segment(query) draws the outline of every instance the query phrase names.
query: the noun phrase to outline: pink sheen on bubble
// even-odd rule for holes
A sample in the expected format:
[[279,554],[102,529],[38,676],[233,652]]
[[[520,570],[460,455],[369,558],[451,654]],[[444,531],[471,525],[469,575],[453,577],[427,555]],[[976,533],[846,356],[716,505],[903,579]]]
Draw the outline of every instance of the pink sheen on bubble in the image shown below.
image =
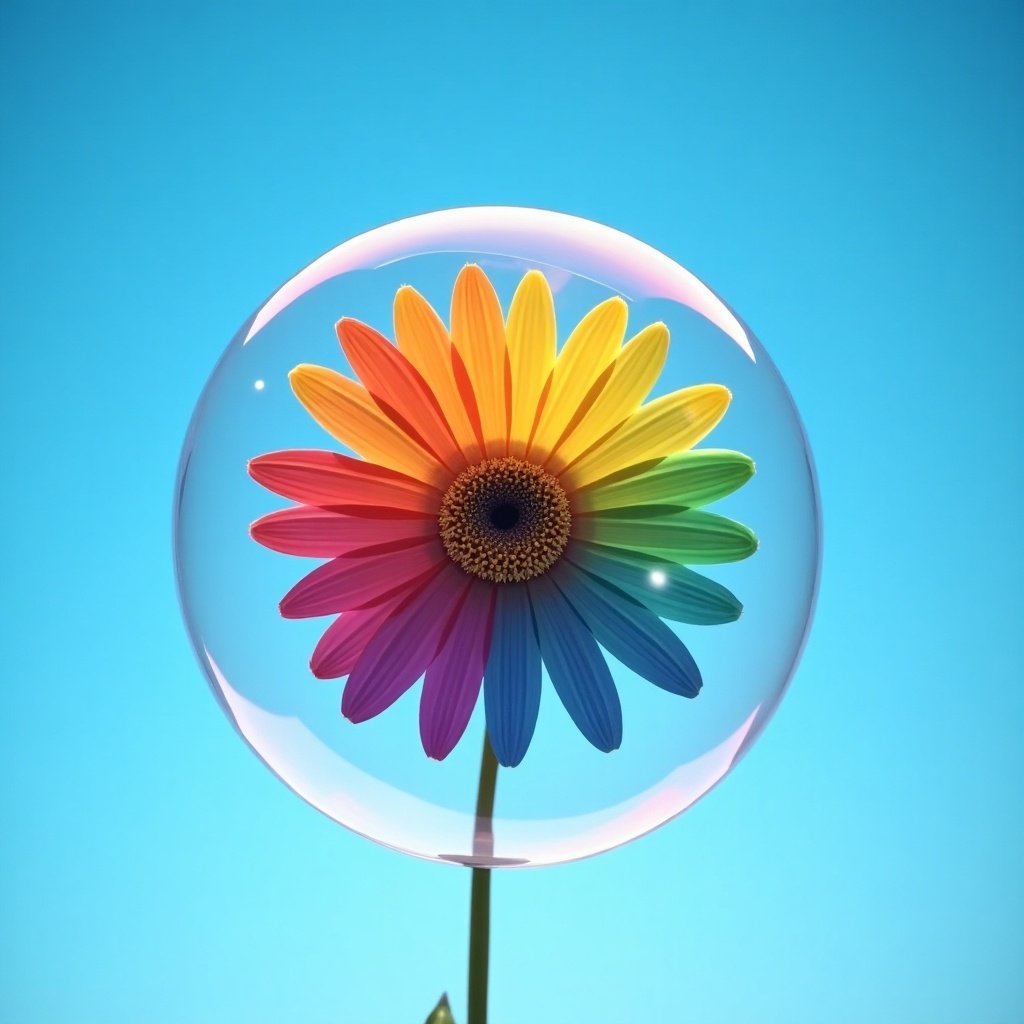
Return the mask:
[[565,236],[574,236],[576,264],[571,273],[599,282],[614,281],[627,299],[634,293],[663,297],[684,304],[707,318],[736,343],[753,360],[757,360],[744,327],[720,299],[699,279],[659,251],[615,229],[566,214],[513,207],[480,207],[428,213],[389,224],[342,243],[307,266],[272,295],[256,314],[244,340],[249,341],[278,313],[306,293],[332,277],[358,269],[372,269],[389,263],[397,250],[408,256],[443,251],[472,254],[493,253],[493,240],[497,235],[503,239],[501,255],[529,260],[534,265],[559,268]]
[[[569,862],[621,845],[624,835],[634,839],[656,830],[693,804],[730,772],[756,722],[757,708],[733,732],[697,762],[675,770],[657,786],[600,811],[560,820],[504,819],[493,823],[494,832],[481,830],[488,843],[493,839],[496,854],[482,861],[474,855],[474,822],[456,811],[440,808],[336,758],[322,742],[293,718],[272,714],[235,691],[211,658],[210,668],[218,682],[234,724],[254,747],[288,766],[281,778],[310,805],[361,834],[399,852],[422,856],[422,850],[434,847],[467,852],[439,857],[452,863],[488,863],[497,858],[501,867],[543,866]],[[502,857],[501,851],[514,851],[518,855]]]

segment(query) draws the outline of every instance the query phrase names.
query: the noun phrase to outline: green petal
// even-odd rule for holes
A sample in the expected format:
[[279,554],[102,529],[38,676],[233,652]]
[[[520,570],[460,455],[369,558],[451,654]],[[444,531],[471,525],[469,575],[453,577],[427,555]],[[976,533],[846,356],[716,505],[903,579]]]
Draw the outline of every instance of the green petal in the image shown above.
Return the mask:
[[696,625],[715,625],[736,621],[742,613],[742,603],[724,586],[687,568],[666,560],[619,548],[577,543],[571,547],[566,557],[576,565],[618,587],[645,605],[661,618]]
[[701,511],[671,506],[647,505],[629,509],[619,509],[598,515],[577,517],[572,534],[580,539],[604,545],[642,551],[684,564],[710,564],[739,561],[754,553],[758,545],[757,538],[747,526],[725,517]]
[[737,451],[710,449],[701,449],[686,452],[666,458],[645,472],[619,479],[612,478],[581,490],[577,496],[578,507],[585,512],[623,508],[636,505],[657,503],[693,507],[709,504],[733,492],[750,479],[754,472],[754,461]]

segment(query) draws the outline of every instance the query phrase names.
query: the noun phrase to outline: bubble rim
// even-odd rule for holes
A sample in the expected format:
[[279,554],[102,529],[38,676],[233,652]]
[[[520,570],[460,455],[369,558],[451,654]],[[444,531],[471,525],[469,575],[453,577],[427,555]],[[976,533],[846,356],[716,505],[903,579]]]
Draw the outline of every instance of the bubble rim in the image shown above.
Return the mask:
[[[613,841],[599,839],[603,828],[572,834],[575,841],[590,833],[592,843],[569,856],[546,856],[515,863],[494,863],[491,868],[536,868],[580,861],[630,844],[669,823],[712,792],[746,755],[782,703],[802,660],[816,614],[822,569],[824,530],[818,476],[805,425],[786,382],[750,328],[708,285],[668,255],[618,229],[573,215],[531,207],[477,206],[437,210],[388,223],[349,238],[316,258],[271,293],[243,323],[211,370],[190,418],[177,467],[172,514],[172,557],[178,606],[195,658],[224,715],[265,768],[312,808],[349,831],[386,848],[431,862],[473,867],[453,857],[423,852],[362,830],[334,816],[274,768],[255,745],[239,722],[236,702],[229,701],[224,688],[248,704],[221,673],[190,619],[185,604],[181,558],[181,504],[194,440],[215,378],[236,345],[246,345],[275,317],[303,295],[336,276],[358,270],[372,270],[421,255],[455,253],[510,258],[562,268],[555,252],[571,234],[573,250],[583,256],[583,264],[569,268],[573,274],[610,287],[629,301],[637,295],[667,299],[691,308],[721,330],[762,372],[769,372],[787,402],[805,454],[814,532],[812,574],[803,629],[785,679],[771,700],[758,705],[735,732],[696,760],[702,761],[724,753],[725,759],[712,782],[689,799],[669,801],[673,809],[663,813],[649,806],[662,804],[682,766],[645,791],[602,811],[558,819],[562,823],[592,818],[606,819],[605,827],[627,816],[642,819],[641,828]],[[434,811],[466,820],[473,816],[428,804]],[[488,241],[499,233],[505,242],[500,252]],[[418,797],[398,791],[411,800],[426,804]],[[498,817],[494,821],[523,821]]]

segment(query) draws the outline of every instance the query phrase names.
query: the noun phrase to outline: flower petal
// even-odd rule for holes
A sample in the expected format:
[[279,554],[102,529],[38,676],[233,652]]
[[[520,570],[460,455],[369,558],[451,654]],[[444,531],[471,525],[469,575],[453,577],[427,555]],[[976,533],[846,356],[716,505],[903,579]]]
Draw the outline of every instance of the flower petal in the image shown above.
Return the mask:
[[488,736],[498,762],[505,766],[514,766],[521,762],[532,739],[537,719],[541,694],[541,657],[537,642],[529,596],[525,585],[509,584],[498,587],[490,649],[484,680],[484,695]]
[[440,542],[436,537],[396,547],[390,544],[358,549],[337,557],[313,570],[295,585],[280,602],[280,614],[286,618],[302,618],[333,614],[372,605],[400,589],[410,580],[434,574],[439,567],[448,561]]
[[732,394],[724,387],[715,383],[683,389],[662,397],[642,407],[625,421],[614,433],[584,455],[568,469],[565,475],[567,486],[577,488],[593,483],[626,467],[669,455],[690,448],[714,428],[726,411]]
[[250,531],[252,538],[264,546],[276,551],[297,556],[328,558],[340,555],[355,548],[437,536],[437,522],[431,518],[398,518],[388,509],[377,509],[378,516],[366,515],[350,516],[320,507],[301,505],[276,511],[264,516],[252,524]]
[[370,506],[391,507],[412,512],[437,514],[441,498],[438,491],[413,478],[378,465],[337,453],[319,450],[288,450],[263,454],[249,461],[248,470],[251,477],[266,488],[289,499],[310,505],[333,506]]
[[619,548],[573,543],[566,553],[566,558],[589,573],[612,584],[638,600],[662,618],[697,625],[716,625],[734,621],[741,616],[742,603],[724,586],[685,567],[666,560]]
[[479,413],[486,453],[490,457],[505,456],[507,448],[508,424],[506,416],[505,367],[507,358],[504,322],[499,301],[491,283],[481,268],[474,264],[469,264],[461,270],[454,286],[451,311],[451,341],[462,358],[473,388]]
[[511,401],[509,454],[518,457],[525,455],[532,434],[545,385],[554,363],[556,343],[556,326],[553,299],[547,280],[540,271],[531,270],[522,279],[511,302],[506,327],[511,379]]
[[675,633],[650,610],[624,592],[573,566],[564,559],[552,573],[552,578],[599,643],[614,657],[641,676],[669,692],[692,698],[698,694],[702,684],[700,672],[690,653]]
[[346,357],[368,391],[390,417],[456,474],[466,467],[466,461],[455,441],[436,399],[422,377],[401,352],[378,332],[357,320],[345,318],[336,323],[336,331]]
[[427,669],[420,704],[420,733],[424,750],[429,757],[438,760],[446,758],[464,733],[479,696],[488,650],[496,588],[481,581],[471,583],[435,659]]
[[314,650],[310,660],[310,667],[314,676],[321,679],[338,678],[349,674],[353,669],[364,648],[380,626],[391,616],[396,608],[407,596],[407,588],[403,588],[392,598],[366,609],[346,611],[331,624],[321,637]]
[[378,629],[366,646],[350,674],[344,690],[341,709],[346,718],[357,723],[375,717],[391,705],[416,682],[434,659],[449,623],[469,584],[466,574],[449,562],[443,569],[408,597]]
[[396,294],[394,305],[394,327],[398,348],[418,371],[432,391],[445,415],[454,436],[469,463],[474,464],[483,458],[483,448],[478,431],[474,424],[477,414],[474,400],[471,411],[467,409],[465,398],[459,389],[453,367],[453,351],[447,330],[435,311],[421,295],[409,286],[403,286]]
[[558,356],[552,370],[549,390],[539,417],[537,428],[530,449],[530,457],[542,462],[550,454],[596,383],[615,358],[624,338],[628,315],[626,303],[617,296],[604,301],[586,314],[570,335]]
[[699,510],[679,509],[672,506],[638,506],[634,509],[616,509],[589,516],[578,516],[573,523],[573,535],[579,539],[607,545],[656,553],[666,558],[686,564],[712,564],[739,561],[753,554],[757,548],[757,538],[748,527],[728,518]]
[[529,581],[528,587],[542,658],[556,692],[573,721],[587,740],[600,750],[608,752],[619,747],[622,736],[621,706],[609,668],[590,630],[547,575]]
[[556,471],[572,462],[616,428],[639,408],[660,375],[668,351],[669,333],[664,323],[655,323],[641,331],[625,345],[615,361],[615,365],[608,382],[580,421],[557,445],[551,466]]
[[624,508],[642,504],[669,504],[693,508],[709,504],[735,491],[754,475],[754,461],[740,452],[711,449],[699,449],[670,456],[644,472],[608,482],[601,481],[577,492],[575,502],[577,509],[585,513],[607,509]]
[[292,370],[288,377],[295,394],[316,422],[329,433],[364,458],[433,485],[441,484],[446,475],[444,468],[435,458],[383,413],[363,386],[328,368],[303,363]]

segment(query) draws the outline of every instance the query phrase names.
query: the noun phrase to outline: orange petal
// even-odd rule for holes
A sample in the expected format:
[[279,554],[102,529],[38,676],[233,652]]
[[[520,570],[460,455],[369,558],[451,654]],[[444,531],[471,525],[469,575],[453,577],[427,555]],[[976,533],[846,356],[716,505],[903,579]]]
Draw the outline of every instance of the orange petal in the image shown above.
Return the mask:
[[340,343],[353,369],[369,392],[389,416],[457,475],[466,465],[434,396],[421,376],[403,355],[381,334],[359,321],[346,318],[337,323],[336,328]]
[[334,437],[366,459],[436,486],[444,486],[450,474],[435,458],[383,413],[363,386],[328,368],[304,363],[291,371],[289,378],[293,391],[316,422]]
[[468,264],[459,274],[453,292],[451,312],[451,328],[452,342],[464,362],[476,398],[486,452],[489,457],[504,456],[507,450],[508,426],[506,415],[505,371],[507,357],[504,322],[499,300],[488,278],[478,265]]
[[442,322],[428,302],[410,286],[404,286],[397,292],[394,303],[394,323],[396,340],[399,350],[419,372],[435,396],[468,463],[474,464],[483,458],[483,446],[474,423],[476,416],[475,408],[469,409],[458,387],[453,367],[453,352],[448,333]]

